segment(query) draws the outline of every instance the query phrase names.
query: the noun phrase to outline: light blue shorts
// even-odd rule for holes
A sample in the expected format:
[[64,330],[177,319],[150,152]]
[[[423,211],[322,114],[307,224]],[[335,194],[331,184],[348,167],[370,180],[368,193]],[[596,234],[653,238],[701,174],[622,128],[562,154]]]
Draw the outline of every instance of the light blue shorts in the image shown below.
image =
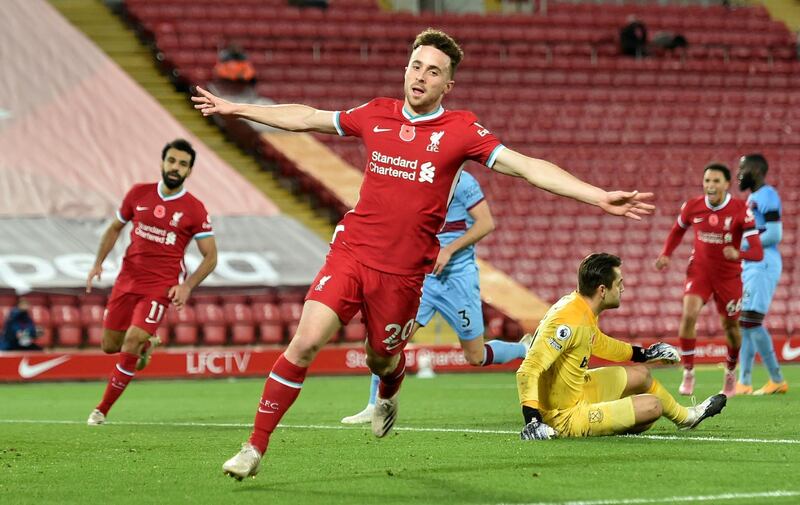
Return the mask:
[[742,270],[743,291],[742,310],[756,312],[763,314],[767,314],[770,305],[780,278],[782,267],[781,262],[767,261],[762,261],[753,263],[747,262]]
[[417,322],[423,326],[427,325],[433,317],[437,311],[457,333],[460,340],[472,340],[484,334],[484,324],[479,284],[479,275],[477,269],[470,269],[463,272],[449,274],[440,278],[432,275],[427,275],[423,285],[423,292],[416,318]]

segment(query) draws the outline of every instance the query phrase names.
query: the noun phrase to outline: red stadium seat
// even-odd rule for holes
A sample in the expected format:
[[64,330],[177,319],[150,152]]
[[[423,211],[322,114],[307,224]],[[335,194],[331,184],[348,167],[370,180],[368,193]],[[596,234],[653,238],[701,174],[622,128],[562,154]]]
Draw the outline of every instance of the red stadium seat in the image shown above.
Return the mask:
[[54,326],[57,330],[57,345],[67,347],[78,347],[82,345],[83,341],[83,330],[79,311],[76,307],[67,305],[56,305],[51,308],[51,320]]
[[100,347],[102,342],[103,330],[103,319],[105,308],[100,305],[84,305],[80,306],[80,316],[82,325],[86,328],[87,338],[87,345],[90,347]]
[[177,345],[198,345],[198,332],[197,321],[194,308],[190,306],[185,306],[180,312],[171,304],[166,313],[167,319],[167,323],[171,329],[171,343]]
[[256,339],[255,325],[254,323],[253,312],[250,306],[242,303],[226,303],[223,307],[224,316],[227,324],[231,330],[231,344],[246,345],[255,343]]
[[210,303],[204,303],[195,305],[195,310],[197,321],[202,328],[203,343],[207,345],[225,345],[227,337],[227,327],[223,310],[218,305]]

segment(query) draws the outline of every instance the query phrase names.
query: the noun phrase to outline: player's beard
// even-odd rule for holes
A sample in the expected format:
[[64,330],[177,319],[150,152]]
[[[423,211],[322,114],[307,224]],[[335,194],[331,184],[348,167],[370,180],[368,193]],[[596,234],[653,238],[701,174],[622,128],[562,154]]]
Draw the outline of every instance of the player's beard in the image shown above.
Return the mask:
[[755,184],[754,177],[750,174],[745,174],[739,182],[739,189],[742,191],[750,190],[754,188]]
[[[172,173],[162,172],[162,179],[166,187],[172,190],[177,188],[181,186],[185,181],[185,177],[181,177],[178,173]],[[168,177],[168,175],[174,175],[175,178]]]

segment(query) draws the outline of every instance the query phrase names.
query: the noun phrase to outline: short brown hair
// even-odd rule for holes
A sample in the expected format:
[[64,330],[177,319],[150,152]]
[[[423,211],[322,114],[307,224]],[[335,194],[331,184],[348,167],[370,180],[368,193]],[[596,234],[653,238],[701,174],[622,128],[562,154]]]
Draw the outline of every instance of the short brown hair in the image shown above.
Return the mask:
[[453,38],[442,31],[431,28],[430,27],[417,35],[412,47],[412,51],[421,46],[432,46],[446,54],[451,59],[450,77],[454,76],[456,68],[463,58],[464,54],[463,51]]
[[606,253],[595,253],[586,257],[580,264],[578,274],[578,291],[583,295],[589,297],[594,295],[598,287],[602,285],[610,289],[616,277],[614,268],[621,266],[622,262],[620,258],[614,255]]

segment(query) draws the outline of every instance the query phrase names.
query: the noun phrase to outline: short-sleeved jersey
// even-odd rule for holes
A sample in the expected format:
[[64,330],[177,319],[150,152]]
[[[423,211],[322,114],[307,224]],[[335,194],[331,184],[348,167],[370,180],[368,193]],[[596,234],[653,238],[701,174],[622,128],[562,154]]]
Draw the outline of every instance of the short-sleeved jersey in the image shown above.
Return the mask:
[[366,149],[366,165],[358,201],[354,209],[347,213],[337,227],[332,246],[350,249],[359,261],[370,267],[384,272],[405,275],[430,272],[438,252],[436,234],[440,231],[464,161],[474,160],[491,168],[504,147],[488,130],[479,124],[472,113],[464,111],[447,111],[441,107],[429,114],[415,116],[404,110],[403,101],[386,98],[377,98],[357,108],[334,114],[334,124],[339,134],[361,137]]
[[521,404],[527,403],[545,410],[561,410],[573,407],[581,401],[590,357],[594,355],[610,361],[626,361],[632,358],[632,348],[630,344],[617,340],[602,333],[597,324],[597,318],[587,303],[577,291],[563,297],[548,310],[537,329],[531,347],[517,373],[518,389]]
[[184,280],[186,271],[183,261],[185,250],[191,240],[212,236],[213,231],[209,216],[202,202],[184,189],[177,194],[166,196],[162,194],[162,183],[134,185],[125,197],[117,213],[117,219],[123,223],[132,222],[131,241],[125,253],[122,267],[115,284],[115,289],[127,292],[157,296],[165,296],[171,286],[178,284]]
[[[777,191],[773,186],[768,185],[764,185],[756,191],[751,193],[748,197],[747,204],[753,215],[756,227],[761,234],[765,231],[767,222],[780,222],[782,217],[782,205],[781,200]],[[764,247],[764,257],[762,261],[769,261],[773,262],[780,259],[780,254],[778,248],[778,244],[769,245]],[[755,262],[745,261],[745,266],[759,262]],[[746,244],[741,246],[745,248]]]
[[[447,211],[444,227],[437,236],[441,247],[446,246],[464,235],[474,223],[474,219],[468,211],[484,200],[484,196],[477,180],[470,173],[463,171],[459,179],[452,200]],[[441,275],[445,276],[475,269],[475,245],[472,244],[456,252],[451,258]]]
[[678,220],[678,225],[685,229],[690,226],[694,227],[695,236],[692,254],[690,262],[698,267],[719,275],[730,276],[741,274],[741,261],[729,261],[725,259],[722,250],[727,246],[739,247],[743,238],[759,233],[755,226],[755,221],[745,202],[727,193],[722,203],[714,208],[705,196],[697,197],[684,202]]

